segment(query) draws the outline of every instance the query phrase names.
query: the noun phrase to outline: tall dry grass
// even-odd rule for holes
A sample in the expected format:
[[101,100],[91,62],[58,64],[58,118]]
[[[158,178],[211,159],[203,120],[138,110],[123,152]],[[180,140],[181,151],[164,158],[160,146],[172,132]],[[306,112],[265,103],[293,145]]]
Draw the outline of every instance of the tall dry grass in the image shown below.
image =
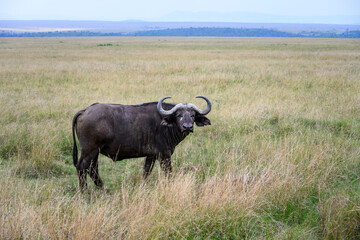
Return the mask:
[[[330,39],[224,38],[1,38],[0,46],[0,238],[105,239],[173,238],[220,239],[356,239],[360,237],[359,158],[360,123],[359,40]],[[107,191],[97,191],[91,182],[89,193],[82,195],[78,193],[76,172],[71,159],[71,120],[74,113],[94,102],[133,104],[157,100],[169,94],[175,102],[192,102],[202,107],[206,103],[193,97],[204,94],[213,101],[213,109],[209,116],[212,122],[211,127],[199,128],[178,146],[173,156],[174,178],[170,181],[164,180],[157,165],[146,185],[141,181],[142,159],[114,163],[104,157],[100,157],[100,174],[104,180]]]

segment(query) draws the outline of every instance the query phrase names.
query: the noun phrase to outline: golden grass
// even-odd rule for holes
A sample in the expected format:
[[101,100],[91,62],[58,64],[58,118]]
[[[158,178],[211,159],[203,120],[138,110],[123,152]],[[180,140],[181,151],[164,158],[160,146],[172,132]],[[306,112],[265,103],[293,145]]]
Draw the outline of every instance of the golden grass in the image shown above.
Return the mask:
[[[69,239],[152,239],[156,238],[255,239],[356,239],[360,237],[359,157],[360,123],[360,44],[359,40],[331,39],[231,38],[0,38],[0,239],[7,239]],[[174,102],[192,102],[204,108],[205,102],[193,98],[198,95],[206,95],[213,103],[213,109],[209,116],[212,126],[197,129],[178,146],[173,156],[174,180],[164,181],[157,164],[147,184],[141,182],[142,160],[130,160],[114,163],[100,156],[100,174],[104,179],[106,191],[97,191],[88,178],[89,193],[84,195],[78,193],[76,172],[71,160],[71,119],[77,111],[95,102],[134,104],[158,100],[164,96],[172,96]]]

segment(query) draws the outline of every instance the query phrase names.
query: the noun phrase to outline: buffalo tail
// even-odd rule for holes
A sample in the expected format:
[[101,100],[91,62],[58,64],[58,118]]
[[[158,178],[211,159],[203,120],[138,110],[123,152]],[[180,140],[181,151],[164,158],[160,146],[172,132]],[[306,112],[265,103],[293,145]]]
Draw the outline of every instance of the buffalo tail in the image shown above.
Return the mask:
[[73,163],[76,167],[78,160],[78,151],[76,142],[75,131],[76,126],[77,122],[77,118],[86,110],[82,110],[78,112],[77,112],[74,117],[72,123],[72,127],[73,143],[74,141],[73,148]]

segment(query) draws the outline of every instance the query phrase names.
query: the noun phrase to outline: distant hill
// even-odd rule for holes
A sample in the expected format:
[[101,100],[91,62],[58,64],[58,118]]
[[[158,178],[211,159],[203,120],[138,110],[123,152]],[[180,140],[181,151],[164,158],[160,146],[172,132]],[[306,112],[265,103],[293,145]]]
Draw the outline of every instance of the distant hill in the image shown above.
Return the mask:
[[3,21],[0,21],[0,37],[53,37],[60,36],[64,37],[69,36],[208,36],[231,37],[315,37],[338,38],[359,38],[360,25],[343,25],[321,24],[281,24],[259,23],[235,23],[213,22],[148,22],[133,20],[120,22],[102,21]]
[[106,33],[87,31],[62,31],[40,32],[16,32],[0,31],[0,37],[84,37],[107,36],[120,36],[125,37],[136,36],[140,37],[143,36],[182,37],[288,37],[311,38],[360,38],[360,31],[348,31],[341,33],[335,33],[314,31],[308,32],[296,33],[285,32],[268,29],[254,29],[215,28],[180,28],[176,29],[151,30],[128,33]]
[[291,23],[314,24],[360,24],[360,15],[340,15],[318,16],[287,16],[281,15],[260,13],[248,12],[228,12],[224,13],[212,11],[202,11],[198,12],[180,11],[176,11],[160,17],[158,20],[163,21],[177,21],[180,19],[187,19],[190,21],[215,22],[240,22],[263,23]]

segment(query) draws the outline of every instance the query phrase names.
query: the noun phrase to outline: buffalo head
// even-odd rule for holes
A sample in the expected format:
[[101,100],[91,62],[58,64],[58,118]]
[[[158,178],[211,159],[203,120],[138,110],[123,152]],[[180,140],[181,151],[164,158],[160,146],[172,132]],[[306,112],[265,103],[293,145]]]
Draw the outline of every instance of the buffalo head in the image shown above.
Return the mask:
[[198,126],[210,125],[211,123],[209,119],[204,116],[211,111],[212,106],[209,99],[203,96],[197,96],[197,98],[203,98],[207,103],[207,107],[203,110],[201,110],[193,104],[190,103],[188,104],[179,103],[169,110],[164,110],[162,106],[162,102],[167,99],[171,97],[165,97],[159,100],[157,107],[158,111],[163,117],[162,122],[161,120],[161,125],[170,126],[176,126],[183,133],[187,133],[193,132],[194,122]]

